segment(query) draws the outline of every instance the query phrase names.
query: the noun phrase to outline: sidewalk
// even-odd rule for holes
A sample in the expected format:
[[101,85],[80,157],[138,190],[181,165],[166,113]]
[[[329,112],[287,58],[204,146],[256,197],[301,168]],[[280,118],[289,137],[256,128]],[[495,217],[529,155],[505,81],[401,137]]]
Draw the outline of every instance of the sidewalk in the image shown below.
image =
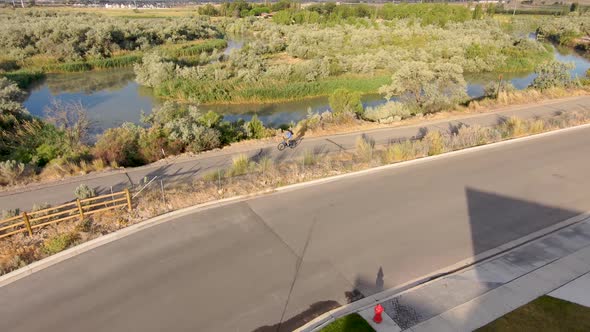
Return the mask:
[[362,308],[359,312],[378,332],[396,332],[400,331],[423,332],[471,331],[484,325],[545,294],[590,307],[590,217],[581,222],[563,229],[457,273],[449,275],[406,291],[380,302],[385,309],[383,323],[378,325],[372,321],[374,304],[369,307]]
[[459,125],[468,125],[491,126],[497,124],[500,119],[515,116],[525,119],[552,116],[559,112],[590,110],[590,96],[579,96],[547,101],[539,104],[512,106],[486,113],[469,114],[447,119],[433,120],[406,126],[376,129],[363,132],[346,133],[320,137],[305,138],[295,150],[288,149],[281,152],[277,151],[275,143],[256,145],[240,145],[216,151],[210,151],[190,158],[182,157],[171,160],[166,160],[145,166],[91,174],[66,178],[60,181],[40,184],[34,184],[21,188],[0,192],[0,210],[18,208],[24,211],[29,210],[34,204],[45,203],[57,205],[71,200],[76,187],[83,183],[95,189],[99,194],[117,191],[139,183],[144,179],[151,179],[156,176],[165,183],[191,181],[195,177],[231,165],[232,159],[236,154],[244,154],[250,158],[268,157],[277,162],[299,159],[307,150],[317,154],[322,154],[355,149],[356,138],[364,134],[372,138],[377,145],[384,145],[390,142],[418,137],[428,130],[447,131]]

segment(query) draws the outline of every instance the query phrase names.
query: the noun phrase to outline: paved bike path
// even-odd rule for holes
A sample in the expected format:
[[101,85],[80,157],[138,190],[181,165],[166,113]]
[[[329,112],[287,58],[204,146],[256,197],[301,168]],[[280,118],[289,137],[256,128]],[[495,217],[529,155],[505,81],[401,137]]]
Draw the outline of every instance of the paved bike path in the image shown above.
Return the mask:
[[264,143],[256,147],[245,145],[240,145],[206,153],[190,158],[182,157],[139,167],[67,178],[61,181],[38,185],[33,185],[9,191],[0,192],[0,209],[14,209],[29,210],[34,204],[47,203],[54,205],[66,202],[72,199],[75,188],[83,183],[92,187],[99,193],[107,193],[112,189],[117,191],[146,179],[151,179],[155,176],[169,183],[173,181],[189,181],[193,178],[214,170],[229,166],[233,157],[237,154],[244,154],[251,158],[270,157],[276,162],[299,159],[304,151],[312,151],[316,154],[328,153],[354,149],[357,137],[364,135],[371,137],[378,145],[409,138],[418,137],[428,130],[446,131],[461,124],[487,126],[495,125],[503,118],[517,116],[524,119],[551,116],[559,112],[590,110],[590,96],[580,96],[551,101],[536,105],[512,106],[491,113],[471,114],[455,118],[429,121],[409,126],[377,129],[366,131],[303,139],[296,149],[287,149],[281,152],[276,149],[276,143]]

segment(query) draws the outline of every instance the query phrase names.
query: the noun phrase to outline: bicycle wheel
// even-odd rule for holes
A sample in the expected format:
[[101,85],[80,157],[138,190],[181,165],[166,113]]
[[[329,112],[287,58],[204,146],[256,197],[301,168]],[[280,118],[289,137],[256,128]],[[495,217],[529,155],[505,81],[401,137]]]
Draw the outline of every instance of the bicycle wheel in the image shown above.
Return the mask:
[[279,151],[283,151],[286,147],[286,143],[284,142],[282,142],[278,144],[277,148]]

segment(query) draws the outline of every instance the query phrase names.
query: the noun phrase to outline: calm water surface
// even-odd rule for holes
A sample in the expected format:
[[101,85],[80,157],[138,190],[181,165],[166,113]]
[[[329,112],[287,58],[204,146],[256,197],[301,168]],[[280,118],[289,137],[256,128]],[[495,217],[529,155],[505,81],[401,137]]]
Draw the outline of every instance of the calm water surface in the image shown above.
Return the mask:
[[[141,112],[148,113],[160,103],[151,93],[149,88],[139,86],[134,80],[133,69],[124,69],[78,73],[48,75],[45,80],[31,88],[30,94],[24,105],[32,114],[43,117],[47,106],[54,100],[70,102],[81,102],[86,108],[98,132],[129,122],[139,123]],[[255,113],[266,124],[275,127],[285,123],[296,122],[304,118],[309,110],[315,113],[329,110],[327,97],[319,97],[290,102],[265,104],[243,104],[200,106],[204,110],[213,110],[223,115],[226,120],[250,119]],[[555,48],[555,59],[564,62],[572,62],[575,66],[571,73],[573,77],[583,77],[590,66],[590,60],[568,49]],[[483,96],[483,87],[489,82],[498,79],[497,73],[467,74],[468,94],[473,97]],[[537,75],[533,73],[520,73],[516,74],[504,74],[504,79],[509,81],[518,89],[525,89]],[[375,106],[386,102],[381,95],[375,94],[363,96],[364,106]],[[229,41],[225,54],[242,47],[244,41]]]

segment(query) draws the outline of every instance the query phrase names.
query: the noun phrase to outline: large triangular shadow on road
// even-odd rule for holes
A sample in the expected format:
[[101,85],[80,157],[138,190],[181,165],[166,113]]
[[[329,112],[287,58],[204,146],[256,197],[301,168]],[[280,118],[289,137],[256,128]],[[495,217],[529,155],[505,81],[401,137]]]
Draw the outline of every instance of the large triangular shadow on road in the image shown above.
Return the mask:
[[[468,187],[465,190],[473,257],[490,250],[580,214],[582,212],[573,210],[525,200]],[[446,278],[444,290],[434,284],[429,284],[412,292],[406,293],[385,302],[384,307],[387,314],[403,329],[410,328],[502,285],[500,280],[490,279],[490,272],[482,270],[476,265],[467,278],[461,276]],[[463,314],[467,321],[471,315],[467,312]]]
[[[524,200],[467,187],[465,190],[473,250],[474,255],[479,254],[547,227],[559,222],[580,214],[581,212],[554,206]],[[500,228],[504,232],[496,232]]]

